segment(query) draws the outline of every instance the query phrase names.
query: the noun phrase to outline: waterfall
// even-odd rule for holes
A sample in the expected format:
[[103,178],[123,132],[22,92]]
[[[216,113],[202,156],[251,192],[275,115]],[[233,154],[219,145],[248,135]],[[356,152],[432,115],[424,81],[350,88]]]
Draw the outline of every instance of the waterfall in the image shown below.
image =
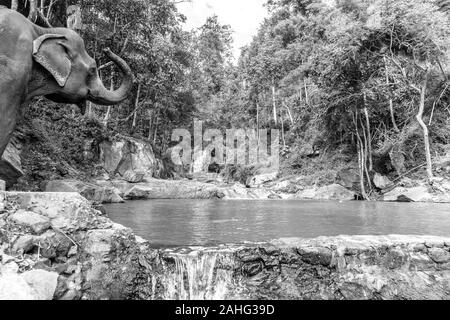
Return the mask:
[[171,253],[167,255],[174,259],[175,263],[175,267],[173,271],[165,275],[165,286],[164,299],[171,300],[219,300],[227,298],[228,286],[231,282],[232,278],[232,270],[217,269],[217,262],[220,257],[220,252],[197,251],[193,251],[187,254],[185,253]]

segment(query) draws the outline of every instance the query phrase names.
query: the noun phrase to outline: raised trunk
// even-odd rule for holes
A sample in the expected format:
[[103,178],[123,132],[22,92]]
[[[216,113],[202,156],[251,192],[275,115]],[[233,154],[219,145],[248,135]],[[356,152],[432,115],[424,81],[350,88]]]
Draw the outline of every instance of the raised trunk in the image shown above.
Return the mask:
[[125,61],[116,55],[108,48],[104,50],[104,51],[109,58],[117,65],[123,74],[123,78],[121,86],[117,89],[113,91],[105,88],[99,76],[98,77],[96,83],[92,87],[89,95],[87,99],[97,104],[104,105],[114,105],[119,103],[125,99],[128,95],[132,86],[133,82],[133,76],[130,68]]

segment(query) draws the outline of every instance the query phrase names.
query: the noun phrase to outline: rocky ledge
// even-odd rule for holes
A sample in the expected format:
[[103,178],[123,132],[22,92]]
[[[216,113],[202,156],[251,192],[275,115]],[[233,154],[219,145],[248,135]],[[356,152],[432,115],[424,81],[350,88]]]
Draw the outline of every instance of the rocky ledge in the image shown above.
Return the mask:
[[134,235],[132,231],[114,223],[92,207],[86,199],[75,193],[0,193],[0,299],[241,299],[450,299],[450,239],[427,236],[361,236],[308,239],[284,239],[266,243],[241,246],[229,245],[216,248],[191,248],[172,250],[155,250],[149,243]]
[[148,294],[140,294],[140,287],[147,291],[147,277],[143,278],[146,269],[141,266],[140,262],[144,256],[148,256],[148,249],[144,241],[135,236],[130,230],[113,223],[100,212],[92,208],[89,202],[77,193],[0,193],[0,290],[0,299],[121,299],[146,299]]
[[[229,246],[213,249],[193,249],[180,252],[168,251],[162,253],[157,265],[153,266],[159,273],[155,296],[161,299],[276,299],[299,300],[371,300],[384,299],[389,300],[450,299],[450,239],[425,236],[393,236],[347,236],[312,239],[286,239],[274,241],[270,243],[238,247]],[[189,283],[185,280],[179,281],[184,278],[190,279]]]

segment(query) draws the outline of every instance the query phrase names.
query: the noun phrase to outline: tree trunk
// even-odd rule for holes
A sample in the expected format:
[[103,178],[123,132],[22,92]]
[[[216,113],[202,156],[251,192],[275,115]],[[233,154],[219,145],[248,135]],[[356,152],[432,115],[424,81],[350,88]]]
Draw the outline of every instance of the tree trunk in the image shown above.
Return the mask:
[[152,128],[153,114],[152,110],[148,110],[149,122],[148,139],[149,141],[151,138],[152,132]]
[[[393,106],[393,101],[390,97],[389,99],[389,107],[391,119],[392,124],[394,129],[396,133],[400,132],[400,131],[396,123],[395,116],[395,114]],[[389,76],[387,66],[387,61],[385,55],[384,58],[385,69],[386,79],[386,84],[389,85]]]
[[284,101],[284,105],[286,109],[290,120],[292,125],[294,125],[294,122],[290,109],[286,103]]
[[306,79],[304,79],[304,83],[305,95],[305,100],[306,104],[309,104],[309,96],[307,84]]
[[369,164],[369,172],[373,172],[373,164],[372,145],[372,140],[371,131],[370,120],[368,111],[367,106],[367,96],[365,92],[364,95],[364,112],[366,121],[367,133],[367,148]]
[[[111,105],[109,105],[107,109],[107,112],[104,119],[103,123],[104,127],[108,127],[107,126],[109,119],[111,111]],[[110,90],[113,91],[114,89],[114,70],[111,71],[110,82]]]
[[137,116],[138,107],[139,103],[139,99],[141,90],[141,83],[139,83],[135,102],[135,109],[133,118],[133,122],[132,127],[134,128],[136,126]]
[[282,109],[279,111],[281,112],[280,116],[281,124],[281,129],[283,145],[284,149],[286,146],[285,136],[284,127],[284,116],[283,116],[284,114]]
[[357,109],[353,115],[353,120],[355,127],[357,142],[356,140],[357,145],[358,155],[359,173],[360,177],[360,185],[361,193],[362,197],[366,200],[370,200],[369,196],[367,194],[364,181],[365,171],[365,166],[366,168],[365,161],[365,150],[364,145],[359,132],[358,125],[358,112]]
[[11,3],[11,10],[17,11],[18,9],[18,0],[12,0]]
[[273,116],[275,124],[279,123],[278,122],[277,115],[276,98],[276,91],[274,83],[272,86],[272,93],[273,109]]
[[257,140],[258,142],[257,143],[259,147],[259,138],[260,140],[259,129],[260,126],[259,121],[259,103],[256,103],[257,113],[257,120],[256,118],[257,122],[256,120],[257,124],[257,130],[256,134],[257,136]]
[[38,9],[36,4],[36,0],[29,0],[29,11],[28,18],[31,22],[35,23],[37,19],[38,12],[37,11]]
[[88,113],[87,111],[88,118],[91,118],[92,116],[92,102],[89,101],[87,102],[88,106]]
[[157,136],[158,130],[159,118],[158,114],[156,114],[156,118],[155,129],[154,135],[153,144],[156,145]]
[[423,120],[423,116],[425,105],[425,101],[428,79],[428,71],[426,77],[426,78],[424,83],[421,88],[420,102],[419,107],[419,111],[416,118],[422,128],[424,137],[425,150],[427,165],[427,174],[429,182],[431,183],[433,179],[433,174],[432,163],[430,143],[429,136],[429,131],[427,126]]

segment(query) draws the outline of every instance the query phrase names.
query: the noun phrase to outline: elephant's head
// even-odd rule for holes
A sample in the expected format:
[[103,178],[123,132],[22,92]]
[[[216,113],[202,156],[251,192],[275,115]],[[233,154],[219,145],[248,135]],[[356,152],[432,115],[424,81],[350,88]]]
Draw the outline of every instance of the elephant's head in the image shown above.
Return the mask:
[[49,33],[40,36],[34,40],[33,47],[33,58],[39,65],[45,69],[48,76],[54,83],[52,92],[46,95],[47,98],[56,102],[73,103],[80,103],[88,100],[100,105],[111,105],[116,104],[124,100],[127,96],[131,88],[133,81],[132,73],[128,65],[120,58],[108,49],[103,50],[107,56],[119,67],[123,74],[123,78],[121,86],[117,90],[111,91],[106,89],[100,78],[98,69],[95,60],[88,55],[85,48],[83,39],[75,32],[69,29],[61,28],[49,29]]

